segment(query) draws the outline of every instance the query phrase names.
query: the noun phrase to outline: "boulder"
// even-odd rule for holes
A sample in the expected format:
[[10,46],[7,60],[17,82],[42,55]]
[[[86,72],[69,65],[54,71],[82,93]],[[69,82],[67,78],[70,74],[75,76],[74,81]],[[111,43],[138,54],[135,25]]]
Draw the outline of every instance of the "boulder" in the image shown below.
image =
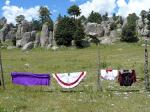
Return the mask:
[[103,44],[111,44],[112,42],[111,38],[107,36],[106,37],[102,37],[100,40],[100,43]]
[[0,38],[1,42],[4,42],[6,38],[6,36],[8,33],[10,29],[10,28],[8,24],[3,24],[5,25],[1,28],[3,29],[0,29]]
[[49,44],[52,44],[53,36],[53,32],[51,30],[49,33]]
[[110,36],[109,37],[111,41],[112,42],[116,42],[114,41],[120,40],[121,34],[121,32],[118,28],[117,30],[113,30],[110,32]]
[[124,28],[127,23],[127,18],[126,18],[123,23],[122,28]]
[[47,47],[47,49],[50,49],[52,46],[52,44],[48,44]]
[[34,47],[36,47],[40,45],[40,33],[38,31],[36,34],[34,45]]
[[110,27],[104,27],[104,31],[105,33],[104,34],[105,36],[109,36],[110,34]]
[[150,30],[147,30],[147,29],[146,25],[145,27],[141,33],[142,36],[146,36],[149,37],[150,35]]
[[103,27],[99,24],[95,23],[87,23],[86,27],[85,28],[85,33],[88,35],[95,36],[99,36],[100,37],[104,36],[104,31]]
[[32,42],[30,42],[26,44],[22,47],[22,51],[24,51],[32,49],[34,47],[34,43]]
[[17,27],[16,38],[18,40],[22,39],[21,26],[23,25],[19,24]]
[[137,23],[137,27],[138,29],[142,29],[144,26],[142,19],[140,19],[142,18],[138,19],[136,23]]
[[31,23],[26,20],[23,20],[21,23],[21,32],[22,34],[26,32],[30,32],[32,29]]
[[55,51],[60,47],[54,46],[53,46],[50,48],[54,51]]
[[21,40],[16,40],[16,47],[18,48],[22,47]]
[[7,49],[9,50],[17,48],[14,46],[8,46]]
[[47,46],[49,43],[49,36],[48,25],[46,24],[45,23],[42,27],[41,35],[40,40],[41,47]]
[[28,43],[32,41],[33,41],[35,40],[31,38],[31,32],[26,32],[23,34],[23,38],[21,40],[21,46],[23,46]]
[[36,31],[31,31],[31,37],[34,41],[36,38]]

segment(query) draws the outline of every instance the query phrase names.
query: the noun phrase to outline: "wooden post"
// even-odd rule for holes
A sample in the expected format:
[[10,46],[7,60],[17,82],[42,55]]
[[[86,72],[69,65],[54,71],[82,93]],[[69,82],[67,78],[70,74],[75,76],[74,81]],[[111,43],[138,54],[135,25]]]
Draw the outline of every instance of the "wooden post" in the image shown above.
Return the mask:
[[97,54],[98,58],[98,70],[97,79],[98,77],[97,82],[98,86],[98,90],[102,91],[102,85],[100,75],[100,50],[99,45],[100,47],[100,42],[99,40],[97,49],[98,53],[98,56]]
[[0,64],[1,76],[1,80],[3,88],[4,89],[5,89],[5,85],[3,72],[3,68],[1,56],[1,47],[0,49]]
[[144,68],[145,82],[145,89],[148,90],[149,88],[149,80],[148,67],[148,54],[147,43],[147,39],[145,39],[145,61]]

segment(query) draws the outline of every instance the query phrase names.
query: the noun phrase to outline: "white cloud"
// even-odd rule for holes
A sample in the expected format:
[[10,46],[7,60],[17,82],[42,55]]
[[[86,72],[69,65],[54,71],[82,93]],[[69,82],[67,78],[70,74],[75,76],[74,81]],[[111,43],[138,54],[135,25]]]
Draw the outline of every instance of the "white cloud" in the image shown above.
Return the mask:
[[115,1],[117,0],[90,0],[88,1],[85,3],[84,3],[79,6],[81,10],[81,15],[83,15],[87,17],[91,12],[92,11],[98,12],[102,14],[106,13],[107,11],[110,16],[114,11],[115,6],[116,8],[116,4]]
[[132,13],[136,13],[138,16],[142,10],[144,10],[148,11],[150,7],[150,0],[130,0],[128,4],[124,1],[126,0],[118,0],[117,3],[119,7],[118,14],[124,16],[124,17],[128,16],[128,14]]
[[7,22],[10,23],[15,23],[13,24],[17,23],[15,21],[16,16],[20,15],[24,15],[26,19],[26,20],[31,21],[33,18],[36,19],[38,18],[38,11],[40,7],[41,6],[36,6],[31,8],[25,9],[25,8],[12,5],[10,5],[10,1],[8,0],[6,0],[5,5],[2,7],[3,13],[2,12],[3,16],[7,18]]
[[5,3],[5,5],[10,5],[10,0],[6,0]]

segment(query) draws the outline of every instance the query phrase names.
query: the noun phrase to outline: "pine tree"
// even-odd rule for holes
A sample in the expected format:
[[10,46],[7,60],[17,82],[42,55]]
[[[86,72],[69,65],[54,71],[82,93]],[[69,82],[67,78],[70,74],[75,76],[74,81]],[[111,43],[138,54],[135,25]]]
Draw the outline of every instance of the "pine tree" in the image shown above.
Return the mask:
[[73,39],[74,32],[76,31],[76,26],[74,20],[71,18],[65,16],[63,17],[62,17],[61,21],[59,21],[57,26],[55,34],[55,38],[57,45],[61,45],[70,46],[71,44],[71,42]]
[[100,24],[102,22],[102,18],[100,14],[96,12],[92,11],[87,20],[87,22],[91,22]]
[[130,42],[137,42],[138,40],[137,34],[136,31],[136,21],[138,18],[134,12],[133,14],[129,14],[127,18],[127,24],[123,27],[122,32],[121,40],[123,41]]

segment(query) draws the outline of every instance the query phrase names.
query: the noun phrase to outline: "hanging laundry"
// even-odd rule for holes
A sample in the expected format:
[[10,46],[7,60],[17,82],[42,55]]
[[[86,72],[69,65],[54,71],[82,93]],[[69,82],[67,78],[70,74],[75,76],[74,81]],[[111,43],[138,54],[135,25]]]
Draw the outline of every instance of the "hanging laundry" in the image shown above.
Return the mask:
[[73,88],[77,86],[82,80],[86,75],[86,72],[75,72],[73,73],[63,73],[53,74],[54,79],[55,78],[59,85],[63,87],[64,88]]
[[38,74],[23,72],[12,72],[11,75],[12,79],[12,83],[19,85],[30,86],[47,85],[51,84],[50,83],[50,75],[48,74]]
[[135,81],[136,83],[136,75],[135,70],[120,70],[119,73],[118,80],[120,84],[120,86],[131,86]]
[[103,69],[102,71],[101,69],[101,77],[106,80],[115,80],[118,75],[118,70],[107,69]]

